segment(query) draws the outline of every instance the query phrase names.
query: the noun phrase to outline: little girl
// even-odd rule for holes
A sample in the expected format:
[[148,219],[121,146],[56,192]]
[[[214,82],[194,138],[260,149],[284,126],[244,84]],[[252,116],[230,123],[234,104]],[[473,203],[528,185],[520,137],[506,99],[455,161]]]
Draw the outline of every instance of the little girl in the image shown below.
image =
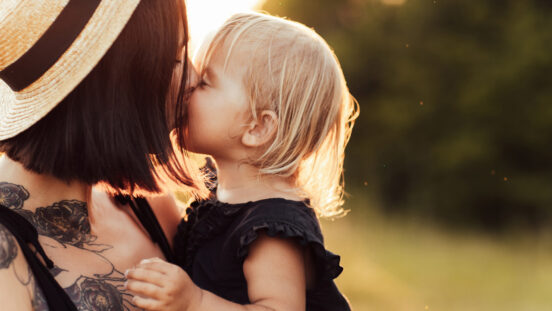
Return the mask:
[[202,79],[191,97],[187,141],[191,151],[211,155],[217,166],[217,179],[211,199],[193,202],[179,228],[175,240],[175,252],[179,258],[179,267],[156,259],[145,260],[134,269],[127,271],[127,288],[135,294],[134,303],[139,307],[149,310],[351,310],[348,303],[332,281],[341,273],[340,257],[325,250],[317,216],[335,217],[342,214],[342,177],[344,152],[357,112],[355,101],[349,93],[340,65],[327,43],[311,29],[301,24],[263,14],[245,13],[232,16],[203,48],[197,65]]

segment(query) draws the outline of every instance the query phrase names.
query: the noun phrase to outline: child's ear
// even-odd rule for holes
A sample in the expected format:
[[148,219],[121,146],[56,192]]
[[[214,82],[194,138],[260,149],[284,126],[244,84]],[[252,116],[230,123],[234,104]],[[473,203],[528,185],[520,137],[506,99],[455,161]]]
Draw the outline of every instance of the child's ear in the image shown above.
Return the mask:
[[278,121],[277,116],[275,112],[270,110],[264,110],[258,115],[257,119],[251,121],[247,128],[243,134],[241,140],[242,144],[248,147],[258,147],[263,145],[270,141],[274,136],[277,130],[278,126]]

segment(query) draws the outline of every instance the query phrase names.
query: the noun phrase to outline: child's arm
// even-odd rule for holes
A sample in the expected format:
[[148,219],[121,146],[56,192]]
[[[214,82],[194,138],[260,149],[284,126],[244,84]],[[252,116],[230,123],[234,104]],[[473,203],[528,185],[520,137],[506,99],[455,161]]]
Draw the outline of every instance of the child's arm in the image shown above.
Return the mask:
[[290,240],[279,239],[261,235],[252,245],[243,266],[244,272],[247,282],[250,305],[240,305],[229,301],[201,289],[194,284],[186,273],[177,266],[165,262],[159,259],[146,260],[127,273],[127,289],[136,294],[134,301],[136,306],[149,310],[185,311],[192,310],[237,310],[259,311],[274,310],[280,311],[293,310],[305,310],[306,304],[306,289],[304,256],[300,247]]

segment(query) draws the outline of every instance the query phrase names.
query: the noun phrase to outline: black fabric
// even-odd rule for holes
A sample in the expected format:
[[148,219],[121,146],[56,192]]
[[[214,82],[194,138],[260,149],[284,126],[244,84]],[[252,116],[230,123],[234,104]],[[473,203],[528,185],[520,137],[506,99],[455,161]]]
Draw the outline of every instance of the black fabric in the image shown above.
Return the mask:
[[[0,205],[0,221],[13,235],[17,241],[30,268],[34,276],[36,282],[41,289],[48,306],[49,310],[64,311],[77,311],[77,308],[64,290],[57,282],[48,269],[54,267],[53,263],[46,255],[38,240],[38,234],[34,226],[27,221],[24,217],[6,207]],[[46,267],[31,249],[29,244],[34,246],[47,265]]]
[[62,11],[53,23],[35,44],[22,56],[15,62],[0,72],[0,78],[14,91],[19,91],[27,87],[40,78],[48,69],[52,67],[71,45],[82,31],[100,4],[101,0],[71,0]]
[[122,204],[129,204],[133,211],[149,234],[152,241],[158,245],[163,253],[167,261],[171,263],[175,263],[175,256],[168,242],[168,240],[151,207],[145,198],[141,197],[136,197],[132,198],[128,196],[119,195],[115,198]]
[[187,219],[180,223],[174,242],[175,252],[178,263],[198,286],[228,300],[241,304],[249,304],[246,280],[243,271],[243,263],[248,254],[249,248],[261,232],[269,236],[292,239],[308,250],[312,256],[316,278],[314,284],[306,292],[307,310],[330,310],[334,311],[351,310],[348,302],[335,286],[334,279],[343,271],[339,265],[340,257],[325,249],[319,223],[313,210],[304,202],[275,198],[240,204],[227,204],[213,199],[193,203],[187,211]]

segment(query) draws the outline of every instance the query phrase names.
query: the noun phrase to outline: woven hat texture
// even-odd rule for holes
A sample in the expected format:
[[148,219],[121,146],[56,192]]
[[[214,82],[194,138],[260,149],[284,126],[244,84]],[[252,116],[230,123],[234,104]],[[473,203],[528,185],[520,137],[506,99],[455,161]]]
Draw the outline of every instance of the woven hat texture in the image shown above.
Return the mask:
[[[23,89],[14,91],[4,80],[0,79],[0,140],[11,138],[26,130],[46,115],[60,102],[85,78],[101,59],[117,38],[132,15],[140,0],[101,0],[76,38],[51,67],[37,79]],[[0,73],[26,54],[56,21],[66,6],[73,1],[93,1],[91,0],[1,0],[0,7]]]

